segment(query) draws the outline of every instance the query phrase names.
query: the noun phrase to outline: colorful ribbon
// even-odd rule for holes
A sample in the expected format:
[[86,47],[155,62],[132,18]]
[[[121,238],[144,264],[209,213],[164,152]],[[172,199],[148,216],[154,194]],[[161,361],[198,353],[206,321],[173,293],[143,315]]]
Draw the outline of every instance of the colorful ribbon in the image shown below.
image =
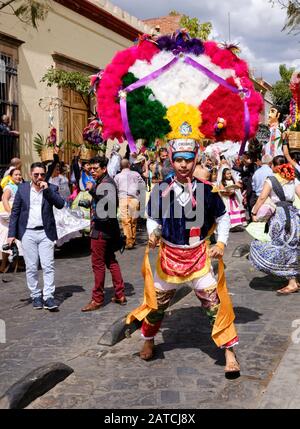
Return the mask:
[[216,82],[225,87],[234,93],[239,94],[245,94],[243,99],[244,103],[244,115],[245,133],[243,141],[240,148],[239,155],[240,157],[244,152],[245,146],[249,136],[250,130],[250,114],[248,104],[246,99],[249,94],[249,90],[244,88],[240,89],[235,87],[231,85],[225,80],[191,58],[189,57],[185,57],[184,62],[199,70],[212,80]]
[[[170,62],[141,79],[137,81],[120,91],[120,106],[122,122],[127,141],[131,152],[136,152],[137,150],[130,128],[128,120],[126,96],[130,92],[147,84],[168,70],[180,60],[178,59],[184,55],[180,52],[179,56],[175,56]],[[225,80],[201,64],[194,60],[188,56],[184,56],[184,62],[190,65],[206,75],[210,79],[225,87],[234,93],[239,94],[243,94],[244,108],[244,114],[245,134],[239,153],[240,156],[244,152],[245,146],[249,136],[250,128],[250,116],[248,104],[246,99],[249,94],[249,90],[244,88],[240,89],[231,85]]]
[[238,209],[239,206],[237,201],[236,200],[235,195],[231,195],[229,198],[230,213],[232,213],[236,210],[234,209]]

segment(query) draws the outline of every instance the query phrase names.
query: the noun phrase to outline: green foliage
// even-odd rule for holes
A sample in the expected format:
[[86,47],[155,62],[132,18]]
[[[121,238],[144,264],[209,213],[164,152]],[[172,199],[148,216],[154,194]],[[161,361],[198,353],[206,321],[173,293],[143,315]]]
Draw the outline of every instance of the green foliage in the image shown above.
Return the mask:
[[[87,149],[91,149],[97,152],[97,153],[100,152],[103,154],[105,154],[107,146],[107,145],[106,141],[99,145],[100,144],[94,144],[90,142],[84,141],[84,145]],[[81,146],[80,144],[79,146]]]
[[[46,138],[42,135],[38,133],[36,133],[38,134],[34,137],[33,142],[34,149],[40,157],[41,155],[41,151],[46,147],[54,147],[54,145],[55,144],[50,143],[48,138]],[[55,146],[60,147],[58,148],[67,147],[79,147],[80,145],[73,142],[63,140],[59,143],[56,143]]]
[[177,16],[181,14],[179,12],[175,10],[171,10],[169,13],[169,16]]
[[297,35],[299,33],[300,21],[300,5],[298,1],[289,1],[289,3],[287,7],[287,17],[285,25],[282,30],[289,30],[290,33],[294,31]]
[[[212,30],[212,26],[211,22],[209,22],[201,23],[196,17],[192,18],[186,15],[182,15],[182,16],[179,23],[182,28],[186,28],[188,30],[191,37],[199,38],[202,40],[208,40],[208,38]],[[181,15],[181,13],[175,10],[172,10],[169,12],[169,16],[177,16]]]
[[292,74],[295,70],[295,68],[287,68],[285,64],[281,64],[279,67],[279,71],[281,79],[276,82],[273,86],[272,93],[272,100],[275,105],[281,106],[282,112],[284,114],[289,114],[289,107],[290,101],[292,97],[292,94],[289,88],[290,81]]
[[0,11],[5,8],[10,8],[15,16],[21,21],[37,29],[39,21],[43,21],[46,19],[48,12],[50,8],[49,1],[45,0],[40,1],[38,0],[7,0],[5,1],[0,1]]
[[[142,138],[146,140],[148,145],[150,145],[154,142],[156,138],[162,138],[171,131],[169,121],[165,118],[167,110],[159,101],[154,98],[154,94],[150,88],[141,87],[127,94],[127,102],[128,118],[132,135],[135,140]],[[123,86],[124,88],[138,80],[132,73],[128,73],[123,78]]]
[[200,23],[200,21],[196,18],[191,18],[184,14],[180,20],[180,26],[187,29],[188,30],[191,37],[199,38],[202,40],[207,40],[212,30],[212,26],[211,22]]
[[280,4],[281,8],[286,10],[286,21],[284,26],[282,30],[283,31],[287,30],[289,32],[287,33],[292,33],[299,34],[300,30],[300,1],[296,0],[269,0],[273,7],[276,4]]
[[296,123],[290,126],[290,130],[293,131],[300,131],[300,121],[297,121]]
[[90,80],[88,76],[82,73],[78,72],[72,72],[63,70],[55,69],[52,67],[47,70],[47,71],[43,77],[41,78],[41,82],[46,82],[49,87],[55,85],[59,88],[68,88],[77,92],[83,96],[88,96],[90,92]]
[[46,142],[45,138],[41,134],[37,133],[37,135],[33,140],[34,144],[33,145],[35,150],[40,157],[41,153],[41,152],[43,148],[46,144]]

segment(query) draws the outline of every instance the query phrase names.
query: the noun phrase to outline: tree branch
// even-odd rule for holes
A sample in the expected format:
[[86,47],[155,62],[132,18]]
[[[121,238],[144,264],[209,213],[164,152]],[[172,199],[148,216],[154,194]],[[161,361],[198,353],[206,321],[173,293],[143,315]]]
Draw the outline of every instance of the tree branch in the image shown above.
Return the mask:
[[4,8],[12,3],[16,1],[17,0],[8,0],[5,2],[1,2],[0,6],[0,10]]

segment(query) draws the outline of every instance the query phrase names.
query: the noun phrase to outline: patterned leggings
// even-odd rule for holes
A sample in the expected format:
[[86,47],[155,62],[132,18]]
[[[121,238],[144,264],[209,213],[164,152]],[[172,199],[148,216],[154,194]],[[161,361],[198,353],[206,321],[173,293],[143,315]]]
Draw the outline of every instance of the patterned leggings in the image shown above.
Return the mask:
[[[153,339],[157,333],[164,317],[165,312],[168,307],[170,302],[174,295],[176,291],[176,289],[165,291],[160,290],[156,288],[156,294],[158,309],[150,312],[144,320],[141,328],[143,339]],[[217,315],[220,303],[217,293],[217,285],[213,285],[206,289],[194,291],[198,299],[201,301],[202,307],[204,311],[208,317],[211,325],[213,326]]]

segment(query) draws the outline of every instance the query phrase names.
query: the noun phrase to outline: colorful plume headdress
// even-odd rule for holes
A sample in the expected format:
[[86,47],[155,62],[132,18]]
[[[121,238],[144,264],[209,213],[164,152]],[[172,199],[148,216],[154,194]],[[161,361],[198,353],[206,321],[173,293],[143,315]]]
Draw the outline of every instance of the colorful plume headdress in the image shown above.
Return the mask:
[[117,53],[103,72],[96,90],[98,115],[103,124],[103,139],[116,138],[121,142],[127,140],[132,152],[135,148],[135,140],[144,138],[150,146],[156,139],[173,139],[182,138],[198,140],[203,138],[220,141],[230,140],[243,142],[242,147],[247,140],[255,135],[259,120],[259,114],[262,108],[262,96],[256,92],[249,76],[247,64],[236,56],[233,51],[212,41],[203,42],[195,38],[191,38],[185,29],[177,32],[172,36],[163,36],[153,41],[149,35],[144,35],[139,38],[138,44]]

